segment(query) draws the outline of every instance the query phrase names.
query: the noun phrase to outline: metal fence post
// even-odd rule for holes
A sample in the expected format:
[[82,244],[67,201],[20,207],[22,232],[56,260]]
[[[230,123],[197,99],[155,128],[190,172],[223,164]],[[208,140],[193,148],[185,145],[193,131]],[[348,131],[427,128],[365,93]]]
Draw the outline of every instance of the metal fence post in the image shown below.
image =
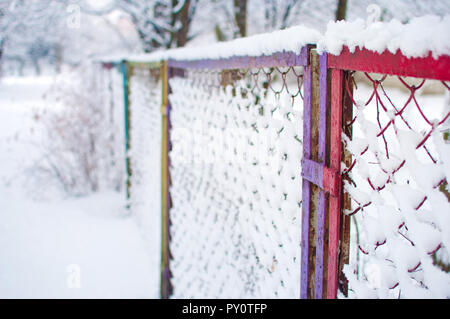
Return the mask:
[[[309,217],[310,209],[310,183],[307,179],[303,177],[302,184],[302,213],[301,252],[301,273],[300,296],[301,299],[308,299],[308,284],[309,262],[309,223],[310,215]],[[303,161],[310,159],[311,153],[311,102],[312,72],[310,63],[305,66],[304,77],[304,95],[303,130]]]
[[348,195],[344,195],[341,174],[341,162],[344,161],[347,165],[351,165],[351,156],[343,150],[341,139],[343,133],[351,138],[351,132],[346,128],[346,124],[352,120],[352,103],[346,90],[343,83],[349,83],[343,79],[348,79],[352,75],[342,70],[332,69],[328,71],[331,82],[330,115],[329,162],[329,173],[324,172],[324,185],[334,183],[337,192],[330,192],[329,199],[329,211],[328,232],[329,236],[328,249],[328,267],[327,288],[326,297],[330,299],[337,298],[338,287],[346,296],[347,292],[347,281],[342,272],[344,264],[348,264],[349,258],[350,217],[343,213],[343,209],[350,209],[350,203]]
[[130,66],[127,61],[124,60],[120,62],[123,80],[124,104],[124,125],[125,141],[125,145],[126,177],[126,189],[127,209],[131,205],[129,204],[131,183],[131,177],[132,173],[129,155],[130,143],[130,137],[129,133],[130,129],[130,119],[129,98],[130,90],[129,81],[131,76],[132,70]]
[[330,118],[329,109],[329,88],[328,83],[329,79],[327,65],[327,54],[325,53],[319,56],[319,100],[318,121],[317,125],[318,131],[317,135],[318,143],[317,163],[322,167],[322,174],[319,174],[319,182],[322,177],[322,185],[319,184],[317,203],[317,217],[316,258],[315,281],[314,295],[316,299],[320,299],[324,297],[324,292],[327,288],[327,282],[328,236],[328,202],[329,196],[324,189],[327,182],[324,172],[328,164],[329,154],[328,150],[330,127],[329,122]]
[[343,71],[339,72],[330,71],[328,67],[328,57],[326,53],[319,56],[313,48],[310,52],[310,64],[306,67],[305,78],[304,133],[304,148],[302,165],[303,191],[302,229],[301,298],[336,298],[339,273],[342,271],[342,264],[339,264],[340,253],[343,254],[348,248],[348,239],[342,240],[343,226],[348,231],[349,224],[347,218],[342,213],[341,203],[342,199],[342,190],[340,174],[340,165],[342,157],[341,136],[342,129],[343,77]]
[[170,198],[169,189],[170,185],[169,168],[169,151],[170,111],[170,107],[168,99],[169,89],[169,70],[167,61],[163,61],[161,67],[162,93],[162,104],[161,108],[162,122],[161,167],[161,225],[162,229],[161,248],[161,298],[168,299],[172,292],[172,286],[170,281],[171,277],[169,264],[170,260],[170,250],[169,246],[170,240],[170,222],[169,218]]
[[[346,296],[348,295],[348,280],[343,273],[343,268],[345,264],[349,264],[350,252],[350,227],[351,223],[350,216],[344,214],[344,211],[351,211],[351,200],[349,194],[344,192],[343,183],[342,171],[341,169],[340,194],[340,200],[341,204],[340,211],[339,239],[338,262],[338,287],[342,293]],[[342,91],[342,106],[340,110],[342,118],[341,127],[341,131],[339,135],[344,134],[351,139],[352,137],[352,126],[347,125],[353,120],[353,104],[351,98],[353,90],[352,74],[348,71],[342,71],[342,86],[337,89]],[[352,156],[350,152],[344,148],[341,143],[341,163],[344,162],[347,168],[352,164]]]
[[318,166],[313,164],[317,162],[318,158],[319,106],[319,58],[316,52],[312,49],[309,57],[310,63],[307,65],[305,75],[305,94],[304,113],[303,154],[302,169],[303,183],[302,206],[302,233],[301,246],[302,250],[301,263],[301,299],[313,298],[315,294],[316,246],[316,234],[319,188],[318,188],[320,176]]

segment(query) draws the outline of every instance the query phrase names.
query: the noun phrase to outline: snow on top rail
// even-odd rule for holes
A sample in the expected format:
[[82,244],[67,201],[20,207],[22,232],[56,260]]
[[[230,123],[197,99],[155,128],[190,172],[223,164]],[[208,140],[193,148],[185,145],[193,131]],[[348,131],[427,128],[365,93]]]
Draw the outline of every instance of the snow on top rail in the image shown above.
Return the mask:
[[317,43],[318,53],[325,52],[335,55],[339,55],[344,46],[349,47],[350,52],[354,52],[355,48],[366,49],[380,53],[387,50],[395,55],[399,49],[407,58],[413,58],[426,57],[431,52],[434,58],[444,55],[450,55],[450,37],[448,32],[450,29],[450,16],[441,17],[429,15],[411,19],[409,23],[403,24],[399,21],[394,19],[389,22],[375,22],[368,24],[360,18],[352,22],[341,21],[335,22],[329,22],[325,33]]
[[199,47],[187,47],[158,51],[147,54],[102,57],[98,61],[107,62],[117,62],[124,61],[138,63],[151,63],[170,60],[175,61],[228,60],[235,57],[248,57],[271,56],[277,53],[300,53],[302,48],[309,44],[316,45],[319,53],[327,52],[333,55],[339,55],[344,47],[348,48],[350,52],[354,52],[356,48],[382,53],[386,50],[394,54],[399,51],[408,58],[426,57],[431,53],[434,58],[445,55],[450,56],[450,37],[447,32],[450,28],[450,16],[443,17],[428,15],[411,19],[409,23],[403,24],[395,18],[389,22],[379,22],[367,23],[360,18],[353,21],[330,21],[324,34],[322,34],[317,30],[300,25],[283,30],[260,34],[225,42],[221,42]]
[[321,34],[316,30],[299,25],[294,27],[269,33],[260,34],[224,42],[219,42],[205,46],[197,47],[186,47],[163,51],[159,51],[149,54],[137,55],[130,57],[130,61],[141,62],[151,62],[165,60],[186,61],[227,59],[238,56],[243,57],[243,56],[256,57],[263,55],[268,56],[280,52],[289,52],[298,53],[307,44],[314,44],[321,38]]

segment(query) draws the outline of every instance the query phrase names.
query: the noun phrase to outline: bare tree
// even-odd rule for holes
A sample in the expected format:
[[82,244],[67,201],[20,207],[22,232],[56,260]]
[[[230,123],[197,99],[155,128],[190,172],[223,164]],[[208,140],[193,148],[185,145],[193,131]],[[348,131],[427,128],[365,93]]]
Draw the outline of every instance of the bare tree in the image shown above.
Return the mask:
[[245,37],[247,34],[247,0],[234,0],[234,16],[238,31],[238,34],[235,33],[234,37]]
[[15,59],[19,58],[24,60],[26,56],[18,57],[16,52],[10,53],[11,49],[17,46],[23,46],[27,47],[27,57],[34,65],[37,71],[39,70],[39,59],[41,59],[43,54],[49,55],[57,52],[52,47],[56,48],[58,42],[61,38],[63,33],[61,27],[64,21],[65,13],[65,5],[57,1],[45,0],[36,1],[16,0],[0,0],[0,64],[6,56],[11,56]]
[[221,13],[224,20],[216,23],[215,29],[216,38],[220,41],[226,40],[232,38],[243,37],[253,33],[258,33],[263,31],[267,32],[286,28],[292,24],[292,17],[297,13],[294,9],[299,7],[303,0],[233,0],[233,2],[226,0],[215,0],[213,2],[217,9],[217,12]]
[[[172,10],[172,18],[171,23],[174,27],[175,31],[171,33],[171,39],[169,47],[182,47],[186,44],[189,39],[189,34],[190,26],[192,22],[197,6],[197,0],[191,1],[193,0],[172,0],[172,4],[173,8],[178,8],[182,2],[182,7],[178,10]],[[175,26],[179,23],[180,27],[177,29]]]
[[94,9],[85,1],[80,3],[82,12],[90,14],[101,15],[109,13],[117,9],[127,14],[134,25],[141,41],[145,52],[150,52],[160,48],[170,48],[184,46],[189,39],[189,33],[191,24],[197,8],[198,0],[156,0],[152,1],[134,0],[112,0],[109,5],[100,9]]
[[347,4],[347,0],[338,0],[338,3],[336,13],[336,19],[334,20],[338,21],[341,20],[345,20],[346,16]]
[[[302,0],[289,0],[285,1],[273,0],[265,0],[263,6],[264,10],[265,26],[266,31],[271,31],[280,29],[284,29],[289,26],[291,16],[293,12],[294,7],[301,5]],[[253,10],[257,10],[254,6]]]

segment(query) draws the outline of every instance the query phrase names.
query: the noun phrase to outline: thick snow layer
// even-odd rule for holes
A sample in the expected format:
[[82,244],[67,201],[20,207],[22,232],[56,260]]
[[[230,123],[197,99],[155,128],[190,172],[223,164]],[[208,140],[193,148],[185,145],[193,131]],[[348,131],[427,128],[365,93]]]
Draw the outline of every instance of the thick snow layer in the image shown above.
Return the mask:
[[[199,47],[188,47],[156,52],[150,54],[134,55],[122,58],[132,61],[141,62],[148,62],[172,59],[173,60],[189,60],[229,58],[233,56],[249,56],[270,55],[277,52],[299,52],[304,45],[311,43],[315,43],[322,37],[319,31],[299,25],[291,28],[270,33],[260,34],[225,42],[220,42],[205,46]],[[114,60],[121,60],[115,56]]]
[[0,298],[158,298],[158,271],[154,272],[148,250],[132,217],[123,217],[123,194],[113,193],[104,193],[82,199],[65,200],[39,203],[28,201],[21,195],[11,194],[10,190],[0,186],[0,219],[0,249],[2,256],[0,260]]
[[364,48],[381,53],[386,50],[395,53],[399,50],[407,57],[422,57],[426,56],[431,52],[434,57],[450,54],[450,37],[448,31],[450,28],[450,16],[441,17],[428,15],[411,19],[409,23],[403,24],[399,21],[394,19],[389,22],[378,22],[368,23],[362,19],[358,19],[353,22],[340,21],[336,22],[329,22],[324,36],[317,42],[318,52],[327,52],[335,55],[339,55],[344,45],[347,46],[352,53],[356,47]]
[[[344,136],[344,142],[348,151],[352,154],[355,164],[350,174],[354,184],[346,183],[344,187],[352,200],[352,212],[358,207],[363,208],[352,217],[359,234],[352,234],[352,249],[356,251],[350,262],[344,269],[351,289],[350,297],[355,298],[449,298],[450,294],[450,275],[435,265],[432,254],[438,248],[436,257],[444,263],[448,263],[449,249],[450,205],[442,190],[436,187],[444,178],[449,179],[445,169],[448,164],[450,145],[442,137],[442,127],[435,129],[425,145],[436,162],[432,161],[423,147],[417,150],[417,146],[431,129],[420,115],[415,103],[405,104],[409,96],[409,92],[383,84],[385,91],[378,90],[379,100],[373,99],[365,106],[365,102],[360,103],[354,110],[353,141]],[[422,91],[418,91],[413,98],[431,123],[440,121],[450,110],[450,106],[444,94],[426,94]],[[354,92],[355,101],[367,101],[373,93],[373,88],[360,81]],[[389,120],[394,120],[391,127],[383,132],[387,142],[386,147],[383,138],[376,135],[381,131],[377,118],[382,128]],[[406,105],[401,117],[390,115],[394,105]],[[376,109],[382,103],[388,108],[386,112]],[[386,157],[388,148],[390,158]],[[408,126],[402,121],[408,121]]]
[[420,17],[412,18],[409,23],[404,24],[395,19],[388,22],[375,21],[375,22],[366,21],[360,18],[353,21],[330,21],[324,34],[316,30],[300,25],[283,30],[241,38],[226,42],[221,42],[199,47],[187,47],[145,54],[105,57],[99,59],[105,61],[118,61],[125,60],[139,62],[151,62],[167,60],[182,60],[186,61],[208,59],[222,59],[237,56],[250,56],[271,55],[278,52],[300,52],[301,48],[308,44],[316,44],[319,52],[327,52],[337,56],[345,45],[353,52],[356,47],[364,48],[381,53],[386,50],[395,53],[399,50],[407,57],[426,57],[430,51],[435,58],[442,55],[450,55],[450,37],[448,33],[450,29],[450,16],[443,17],[428,15]]

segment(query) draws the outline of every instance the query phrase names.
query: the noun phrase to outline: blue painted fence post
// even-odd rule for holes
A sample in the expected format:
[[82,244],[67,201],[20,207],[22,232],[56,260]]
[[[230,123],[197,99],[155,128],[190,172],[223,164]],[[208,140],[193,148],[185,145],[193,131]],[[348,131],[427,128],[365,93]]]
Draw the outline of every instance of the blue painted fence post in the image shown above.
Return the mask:
[[130,72],[130,68],[126,60],[122,60],[120,64],[121,69],[122,73],[123,83],[124,105],[124,120],[125,154],[126,176],[126,189],[127,209],[130,205],[129,201],[130,199],[131,177],[131,167],[129,155],[130,144],[129,131],[130,126],[129,97],[130,90],[129,85]]

